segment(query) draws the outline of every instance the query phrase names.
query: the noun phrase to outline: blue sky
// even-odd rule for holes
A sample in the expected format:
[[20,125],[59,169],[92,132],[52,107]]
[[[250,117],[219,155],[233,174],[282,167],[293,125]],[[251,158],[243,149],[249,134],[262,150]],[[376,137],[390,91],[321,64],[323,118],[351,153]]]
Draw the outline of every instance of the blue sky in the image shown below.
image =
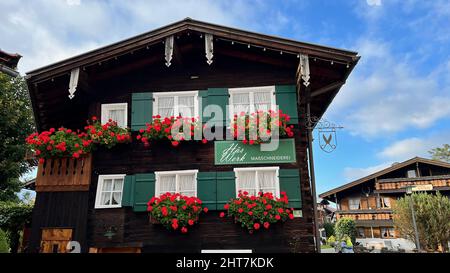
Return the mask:
[[326,113],[326,118],[344,127],[338,134],[338,149],[330,154],[322,152],[316,144],[315,155],[318,193],[322,192],[390,165],[396,161],[402,161],[414,156],[428,156],[427,151],[432,148],[450,142],[450,18],[450,1],[396,0],[251,1],[114,1],[56,0],[18,1],[11,0],[0,2],[0,9],[4,14],[0,26],[0,49],[24,55],[18,69],[23,72],[141,33],[186,17],[299,40],[358,51],[362,59]]

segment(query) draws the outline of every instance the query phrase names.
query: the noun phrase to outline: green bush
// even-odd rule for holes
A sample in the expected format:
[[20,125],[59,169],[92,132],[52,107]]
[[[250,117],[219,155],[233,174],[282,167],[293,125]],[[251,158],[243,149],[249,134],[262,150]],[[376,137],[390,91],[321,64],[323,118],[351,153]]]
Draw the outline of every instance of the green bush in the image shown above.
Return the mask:
[[8,253],[9,251],[9,246],[6,234],[1,228],[0,231],[0,253]]
[[334,236],[335,236],[335,227],[334,223],[330,223],[328,222],[323,224],[323,228],[325,229],[326,235],[327,237]]
[[353,244],[356,242],[356,227],[355,222],[353,219],[347,218],[343,218],[339,219],[336,224],[335,231],[337,240],[340,241],[344,241],[346,236],[350,237],[351,240]]

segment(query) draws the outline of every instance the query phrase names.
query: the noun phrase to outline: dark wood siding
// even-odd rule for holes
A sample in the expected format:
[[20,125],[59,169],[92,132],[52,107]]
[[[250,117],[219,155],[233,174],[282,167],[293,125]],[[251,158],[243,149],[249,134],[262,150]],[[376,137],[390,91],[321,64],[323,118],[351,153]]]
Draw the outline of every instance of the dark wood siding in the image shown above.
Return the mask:
[[81,244],[82,250],[83,252],[87,251],[86,236],[86,232],[88,208],[88,202],[89,192],[39,192],[36,196],[35,205],[33,211],[31,236],[28,251],[31,252],[39,252],[42,228],[73,228],[72,240],[77,241]]

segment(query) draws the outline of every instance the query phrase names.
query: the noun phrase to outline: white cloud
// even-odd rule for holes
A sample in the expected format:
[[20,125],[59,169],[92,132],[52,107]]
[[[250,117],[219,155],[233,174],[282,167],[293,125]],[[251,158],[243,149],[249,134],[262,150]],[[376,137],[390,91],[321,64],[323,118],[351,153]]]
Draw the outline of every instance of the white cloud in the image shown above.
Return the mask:
[[371,174],[384,169],[391,166],[391,164],[389,163],[384,163],[364,168],[346,167],[344,170],[344,177],[346,181],[353,181]]
[[367,138],[384,137],[409,129],[423,129],[428,128],[435,124],[438,120],[450,117],[450,87],[442,82],[450,72],[450,66],[445,64],[428,73],[421,70],[415,59],[409,59],[393,53],[389,43],[372,39],[364,38],[358,41],[355,47],[362,57],[353,74],[336,98],[329,111],[328,115],[331,120],[340,120],[342,124],[354,134]]
[[199,20],[260,31],[270,26],[270,30],[275,31],[286,24],[286,19],[281,15],[273,16],[274,20],[270,21],[262,21],[257,19],[263,14],[276,14],[266,3],[262,2],[249,3],[245,1],[195,1],[191,0],[181,1],[153,1],[135,0],[132,4],[127,1],[116,1],[44,0],[29,1],[26,5],[20,0],[0,1],[0,10],[5,11],[0,26],[0,44],[3,50],[20,53],[23,57],[19,63],[18,70],[22,73],[69,57],[105,45],[145,32],[188,17]]
[[411,158],[416,156],[425,157],[430,157],[428,151],[434,148],[439,147],[446,143],[449,143],[450,136],[450,132],[442,132],[439,134],[434,134],[430,136],[420,138],[418,137],[412,137],[397,141],[386,147],[376,155],[380,158],[385,160],[398,161],[400,162]]
[[381,6],[382,2],[381,0],[366,0],[366,3],[370,6]]

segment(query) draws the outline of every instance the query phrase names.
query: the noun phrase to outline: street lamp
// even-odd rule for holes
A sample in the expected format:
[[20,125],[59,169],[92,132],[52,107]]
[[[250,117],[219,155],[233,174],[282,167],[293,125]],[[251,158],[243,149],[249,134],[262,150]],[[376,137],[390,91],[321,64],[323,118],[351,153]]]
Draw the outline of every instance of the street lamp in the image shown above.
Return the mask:
[[415,241],[418,252],[422,251],[421,250],[418,232],[417,226],[415,218],[415,214],[414,209],[412,198],[413,188],[412,186],[407,186],[406,189],[406,193],[409,197],[409,203],[411,211],[412,218],[414,231],[415,233]]

